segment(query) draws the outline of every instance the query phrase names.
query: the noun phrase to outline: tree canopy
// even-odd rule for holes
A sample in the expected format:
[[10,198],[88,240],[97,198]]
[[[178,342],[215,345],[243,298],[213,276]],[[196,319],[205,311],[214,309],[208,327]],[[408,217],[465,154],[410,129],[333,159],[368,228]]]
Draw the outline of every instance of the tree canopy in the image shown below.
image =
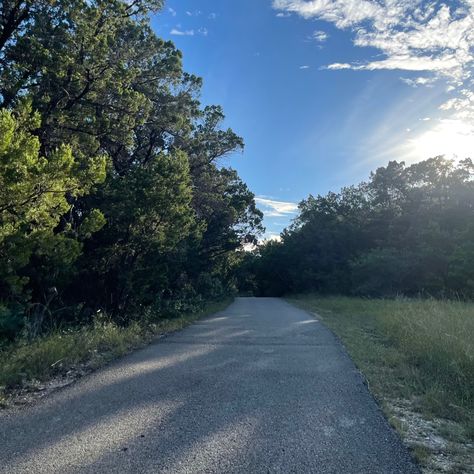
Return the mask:
[[436,157],[408,166],[402,162],[393,161],[372,173],[368,181],[324,196],[310,196],[299,204],[299,214],[291,226],[282,233],[281,242],[269,242],[247,261],[243,284],[262,294],[280,294],[310,291],[371,296],[417,295],[474,297],[474,257],[472,240],[474,227],[474,164],[469,158],[458,162],[441,157]]
[[255,205],[254,196],[233,169],[220,165],[221,157],[243,149],[243,140],[230,129],[221,128],[225,116],[220,106],[202,106],[199,100],[201,79],[182,70],[182,55],[172,42],[159,39],[149,25],[149,14],[162,7],[162,0],[2,0],[0,12],[0,337],[13,337],[32,326],[37,333],[52,325],[87,322],[99,310],[124,323],[150,310],[163,315],[194,307],[205,299],[219,297],[235,289],[233,269],[237,261],[235,251],[245,243],[255,242],[262,229],[262,215]]

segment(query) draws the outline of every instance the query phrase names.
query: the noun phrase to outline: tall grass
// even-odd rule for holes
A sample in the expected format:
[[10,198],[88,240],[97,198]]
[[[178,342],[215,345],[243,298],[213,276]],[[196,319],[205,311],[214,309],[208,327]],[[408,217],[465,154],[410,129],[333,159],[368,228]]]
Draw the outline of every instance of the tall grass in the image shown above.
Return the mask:
[[157,335],[181,329],[202,317],[224,308],[230,303],[230,299],[219,302],[210,303],[201,311],[169,319],[156,319],[156,322],[151,322],[148,316],[144,322],[134,322],[126,327],[119,326],[102,317],[97,319],[93,325],[54,332],[30,342],[23,340],[7,347],[0,351],[0,404],[4,403],[9,393],[13,390],[29,384],[33,381],[45,381],[74,369],[82,366],[89,370],[99,367],[109,361],[144,345]]
[[383,331],[398,348],[405,353],[411,363],[421,370],[426,375],[426,379],[438,389],[445,391],[449,396],[448,405],[452,406],[454,400],[461,406],[474,408],[474,305],[469,303],[427,300],[429,301],[397,301],[390,304],[385,303],[386,307],[378,316],[378,321]]
[[62,372],[65,367],[69,369],[84,363],[95,365],[121,355],[147,341],[151,334],[150,330],[135,323],[125,328],[120,327],[110,322],[100,322],[88,327],[56,332],[40,338],[30,343],[26,341],[21,341],[5,350],[0,356],[0,386],[7,390],[21,385],[33,379],[38,380],[46,380],[51,377]]
[[366,376],[371,387],[379,398],[396,397],[415,400],[421,410],[429,414],[455,420],[463,424],[469,436],[474,435],[474,304],[456,301],[446,301],[415,299],[397,299],[393,300],[340,297],[322,297],[308,295],[295,297],[292,301],[304,308],[318,313],[322,319],[342,340],[358,366]]

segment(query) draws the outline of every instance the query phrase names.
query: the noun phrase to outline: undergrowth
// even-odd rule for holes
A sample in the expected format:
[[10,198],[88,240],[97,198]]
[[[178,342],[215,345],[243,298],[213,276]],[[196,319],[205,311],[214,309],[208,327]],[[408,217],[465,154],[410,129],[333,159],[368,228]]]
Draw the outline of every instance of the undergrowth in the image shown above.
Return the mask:
[[122,327],[110,321],[105,315],[98,316],[93,325],[54,332],[33,341],[22,340],[3,348],[0,352],[0,405],[4,405],[10,393],[34,382],[44,382],[61,375],[80,366],[87,366],[88,370],[97,368],[108,362],[148,343],[157,335],[172,332],[183,328],[200,318],[224,308],[229,304],[230,299],[218,302],[210,303],[201,311],[180,316],[169,319],[158,319],[154,323],[148,318],[142,323],[135,321],[126,327]]

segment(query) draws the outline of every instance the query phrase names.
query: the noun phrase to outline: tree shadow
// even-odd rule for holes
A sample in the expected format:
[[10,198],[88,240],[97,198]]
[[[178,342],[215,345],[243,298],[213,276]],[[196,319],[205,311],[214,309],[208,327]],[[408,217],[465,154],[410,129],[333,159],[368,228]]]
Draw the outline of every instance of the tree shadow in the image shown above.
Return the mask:
[[[404,472],[416,472],[400,442],[381,415],[357,371],[331,333],[318,324],[301,323],[309,320],[307,313],[290,311],[287,315],[278,299],[263,302],[266,309],[262,317],[255,306],[257,318],[248,318],[248,304],[241,302],[174,335],[116,362],[32,408],[2,419],[0,430],[0,472],[111,472]],[[269,330],[267,317],[276,319]]]

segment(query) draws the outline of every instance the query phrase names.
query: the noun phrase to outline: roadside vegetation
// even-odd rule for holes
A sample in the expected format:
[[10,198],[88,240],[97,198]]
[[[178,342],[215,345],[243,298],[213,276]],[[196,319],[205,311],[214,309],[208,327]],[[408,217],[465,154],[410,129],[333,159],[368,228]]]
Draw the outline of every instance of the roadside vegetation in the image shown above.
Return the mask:
[[108,362],[148,343],[158,336],[167,334],[181,329],[201,318],[223,309],[232,301],[230,297],[219,302],[207,303],[200,311],[166,319],[152,314],[144,314],[142,318],[125,327],[118,325],[104,315],[97,314],[92,325],[55,331],[31,341],[19,340],[14,344],[10,344],[0,355],[0,405],[8,406],[9,402],[22,403],[21,394],[25,391],[30,397],[40,393],[48,389],[48,382],[53,381],[56,386],[66,384],[87,373],[102,366]]
[[474,329],[474,304],[470,302],[423,299],[373,299],[308,295],[291,297],[289,301],[313,313],[340,338],[367,381],[370,389],[382,406],[388,418],[405,439],[428,472],[468,472],[474,461],[472,446],[474,439]]
[[246,257],[246,262],[241,268],[241,290],[270,296],[308,292],[391,298],[398,296],[474,299],[474,165],[471,159],[454,161],[439,156],[410,165],[394,161],[372,173],[367,181],[326,195],[310,196],[299,204],[299,214],[289,228],[282,232],[280,241],[271,241]]
[[234,269],[239,262],[238,248],[255,242],[262,231],[262,215],[255,205],[254,195],[233,169],[220,163],[222,157],[243,150],[243,141],[232,129],[221,127],[225,116],[220,106],[200,104],[201,78],[183,70],[182,55],[172,42],[157,37],[150,25],[150,15],[163,7],[162,0],[21,0],[0,2],[0,351],[1,368],[0,385],[10,385],[28,378],[47,377],[60,367],[90,359],[90,352],[121,353],[156,330],[148,326],[150,313],[157,331],[179,323],[181,315],[198,312],[209,302],[222,299],[236,292]]

